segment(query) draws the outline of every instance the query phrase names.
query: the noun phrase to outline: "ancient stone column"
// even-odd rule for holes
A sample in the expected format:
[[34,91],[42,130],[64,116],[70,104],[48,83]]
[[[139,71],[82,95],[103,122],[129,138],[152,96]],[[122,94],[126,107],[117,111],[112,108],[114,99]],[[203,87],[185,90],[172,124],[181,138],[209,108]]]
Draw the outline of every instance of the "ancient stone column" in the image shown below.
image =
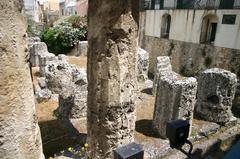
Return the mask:
[[193,114],[195,102],[196,102],[197,81],[195,78],[189,77],[191,78],[182,77],[176,73],[171,71],[167,72],[165,72],[164,75],[160,76],[158,85],[157,90],[155,105],[155,108],[153,118],[153,127],[156,131],[162,138],[166,138],[166,123],[169,121],[179,119],[189,120],[190,126],[192,125]]
[[206,70],[199,75],[198,80],[198,90],[196,108],[196,115],[199,117],[208,121],[216,122],[222,124],[229,122],[232,119],[234,119],[231,111],[232,103],[234,97],[237,84],[237,80],[236,75],[232,73],[229,71],[217,68],[214,68]]
[[88,17],[88,41],[89,45],[88,56],[88,104],[88,110],[87,114],[88,122],[88,140],[92,154],[92,158],[112,159],[113,155],[112,151],[119,146],[128,144],[134,140],[135,116],[135,95],[137,83],[137,66],[136,68],[137,56],[138,14],[138,0],[89,0]]
[[156,95],[158,82],[159,81],[159,77],[163,74],[164,74],[165,71],[172,71],[172,68],[169,56],[158,56],[157,58],[155,71],[153,84],[152,93],[154,95]]
[[27,38],[26,31],[27,26],[26,21],[21,14],[21,12],[23,5],[23,1],[19,0],[1,0],[0,3],[0,71],[0,158],[5,159],[40,159],[44,158],[42,151],[42,146],[40,132],[38,125],[37,117],[34,100],[33,89],[33,85],[31,79],[29,64],[27,62],[29,59],[29,55],[26,42]]

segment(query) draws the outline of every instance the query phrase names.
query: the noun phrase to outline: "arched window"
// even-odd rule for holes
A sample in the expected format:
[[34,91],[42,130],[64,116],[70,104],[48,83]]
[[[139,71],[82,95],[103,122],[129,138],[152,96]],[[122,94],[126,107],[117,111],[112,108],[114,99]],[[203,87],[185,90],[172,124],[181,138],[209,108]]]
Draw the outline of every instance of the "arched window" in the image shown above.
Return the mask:
[[162,16],[161,29],[161,38],[169,38],[170,29],[171,25],[171,16],[169,14],[165,14]]
[[204,43],[213,44],[215,40],[217,30],[218,18],[216,15],[212,14],[208,15],[207,15],[203,18],[202,25],[201,33],[200,38],[200,43]]

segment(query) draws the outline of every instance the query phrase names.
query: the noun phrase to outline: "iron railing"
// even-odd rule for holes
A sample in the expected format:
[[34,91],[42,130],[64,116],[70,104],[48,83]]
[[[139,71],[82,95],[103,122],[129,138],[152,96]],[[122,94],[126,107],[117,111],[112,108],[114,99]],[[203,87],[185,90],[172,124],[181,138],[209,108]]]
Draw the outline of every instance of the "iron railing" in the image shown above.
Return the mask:
[[140,2],[140,6],[141,10],[166,9],[240,9],[240,0],[141,0]]

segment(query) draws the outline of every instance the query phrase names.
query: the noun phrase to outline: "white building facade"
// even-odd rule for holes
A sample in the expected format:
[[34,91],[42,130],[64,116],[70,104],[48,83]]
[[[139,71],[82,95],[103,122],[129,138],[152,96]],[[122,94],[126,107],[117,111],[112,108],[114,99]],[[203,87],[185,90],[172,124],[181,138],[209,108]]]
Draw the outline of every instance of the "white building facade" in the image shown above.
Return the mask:
[[[186,0],[157,0],[153,1],[146,1],[145,6],[147,10],[145,12],[146,16],[145,29],[145,35],[150,36],[162,38],[168,38],[173,40],[177,40],[186,42],[197,43],[205,43],[210,44],[216,46],[229,48],[236,49],[240,49],[240,0],[225,0],[225,2],[220,0],[203,0],[201,1],[191,0],[191,4]],[[186,4],[182,3],[185,2]]]

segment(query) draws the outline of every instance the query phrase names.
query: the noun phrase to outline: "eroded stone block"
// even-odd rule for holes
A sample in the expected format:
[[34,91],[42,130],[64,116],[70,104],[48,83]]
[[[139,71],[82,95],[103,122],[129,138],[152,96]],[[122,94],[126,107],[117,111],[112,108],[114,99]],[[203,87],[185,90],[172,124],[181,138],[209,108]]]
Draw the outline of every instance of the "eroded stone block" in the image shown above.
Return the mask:
[[225,123],[230,121],[233,117],[231,110],[232,104],[234,97],[237,83],[237,79],[235,74],[234,74],[229,71],[217,68],[214,68],[206,70],[199,75],[198,80],[198,91],[197,96],[196,111],[196,115],[201,118],[205,120],[214,122],[219,123]]
[[153,84],[152,93],[154,95],[156,95],[158,81],[160,76],[163,74],[164,74],[165,71],[172,71],[172,68],[169,56],[158,56],[157,59],[155,71]]
[[57,116],[61,119],[74,119],[78,118],[85,117],[87,112],[87,85],[84,85],[84,86],[76,88],[76,89],[74,92],[68,93],[63,92],[65,93],[59,95],[59,108],[55,111]]
[[154,115],[153,120],[153,127],[159,134],[162,138],[166,138],[166,123],[171,120],[181,119],[188,120],[189,120],[190,126],[192,125],[193,112],[195,103],[196,101],[197,81],[195,78],[189,77],[191,78],[182,77],[176,73],[171,71],[169,71],[164,73],[164,75],[160,76],[158,85],[157,90],[155,105]]
[[72,92],[75,88],[76,87],[85,85],[89,82],[87,82],[87,78],[86,69],[78,68],[77,66],[65,63],[50,63],[50,64],[46,66],[46,73],[45,71],[46,78],[46,82],[49,89],[55,94],[61,94],[65,91],[69,91],[72,90]]
[[29,47],[30,51],[30,62],[32,66],[32,67],[36,67],[39,66],[39,55],[48,53],[47,45],[43,42],[36,42],[32,43],[30,46],[29,44],[30,49]]

